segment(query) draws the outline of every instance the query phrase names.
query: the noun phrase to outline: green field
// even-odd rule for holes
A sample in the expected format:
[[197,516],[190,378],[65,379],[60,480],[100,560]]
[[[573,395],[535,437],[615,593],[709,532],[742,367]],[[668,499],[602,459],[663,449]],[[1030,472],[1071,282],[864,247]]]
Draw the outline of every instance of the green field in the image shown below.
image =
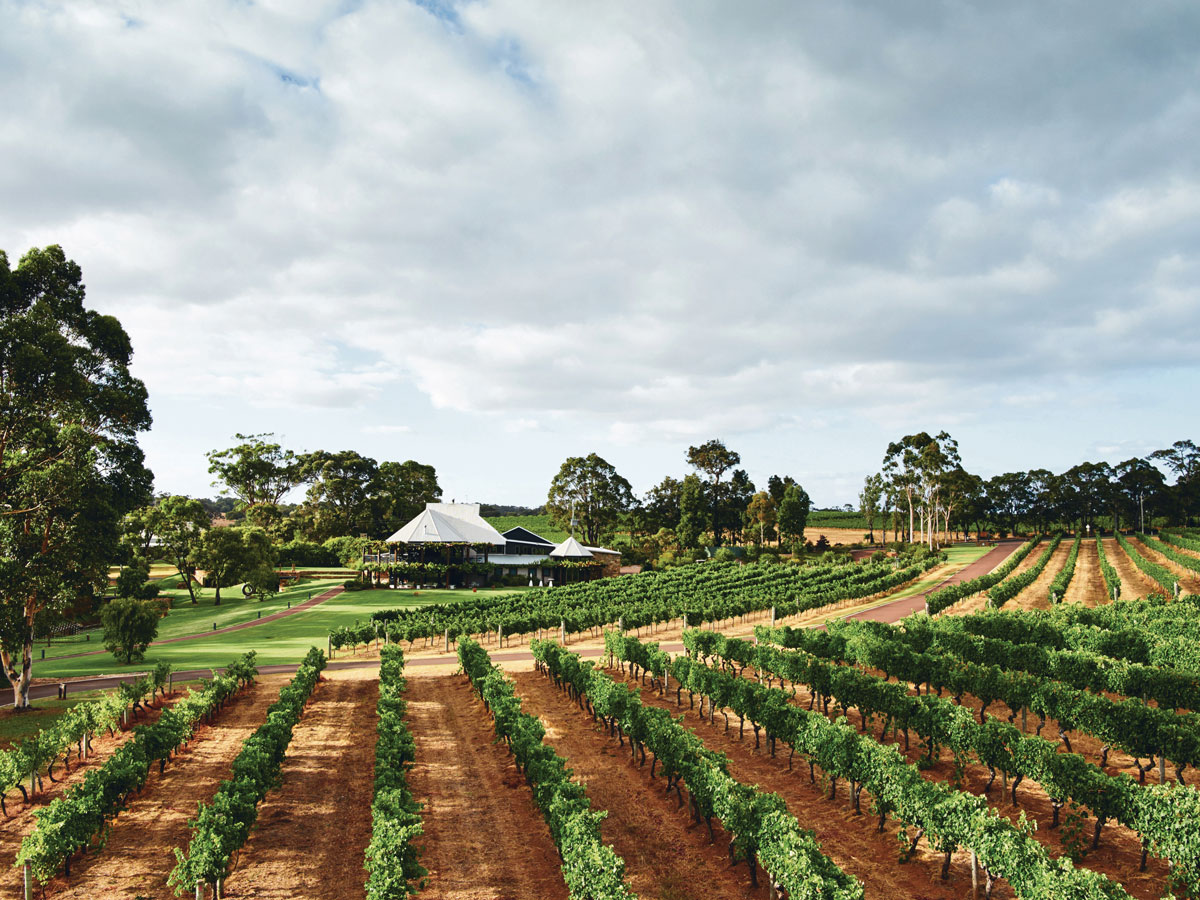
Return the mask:
[[550,515],[539,516],[506,516],[488,517],[486,520],[501,533],[514,527],[523,527],[541,536],[547,540],[558,543],[564,540],[569,536],[567,532],[553,524]]
[[[161,659],[170,663],[177,670],[225,666],[233,657],[253,648],[258,652],[258,664],[297,663],[311,645],[325,647],[329,630],[365,620],[375,611],[442,602],[451,602],[482,594],[494,596],[517,593],[526,588],[483,589],[476,594],[466,590],[373,590],[344,593],[309,610],[247,629],[150,647],[144,661],[124,666],[108,653],[70,658],[66,655],[102,648],[95,646],[100,637],[94,635],[90,642],[53,643],[48,649],[42,642],[35,647],[33,673],[35,678],[77,677],[85,675],[148,671]],[[256,619],[260,609],[264,615],[285,608],[289,598],[295,605],[331,586],[321,582],[309,582],[291,589],[266,603],[242,599],[240,592],[224,593],[221,607],[212,606],[212,592],[206,590],[199,606],[193,607],[185,600],[161,622],[159,639],[212,630],[213,621],[220,627]],[[46,660],[40,660],[41,649],[47,649]]]

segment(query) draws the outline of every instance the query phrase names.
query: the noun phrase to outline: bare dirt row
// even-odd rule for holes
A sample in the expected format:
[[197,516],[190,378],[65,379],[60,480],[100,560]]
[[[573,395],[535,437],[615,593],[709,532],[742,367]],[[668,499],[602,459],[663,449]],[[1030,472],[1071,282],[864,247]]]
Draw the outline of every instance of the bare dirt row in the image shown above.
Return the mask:
[[1153,593],[1161,593],[1162,588],[1142,573],[1131,561],[1123,549],[1115,539],[1103,539],[1106,558],[1117,572],[1121,580],[1121,598],[1126,599],[1144,598]]
[[[1073,540],[1064,538],[1051,556],[1042,572],[1034,581],[1006,604],[1006,608],[1017,610],[1049,609],[1051,605],[1049,597],[1050,586],[1061,570],[1069,555]],[[1031,556],[1040,555],[1041,548],[1039,546]]]
[[362,900],[366,877],[362,854],[370,839],[378,675],[373,669],[325,672],[293,733],[282,768],[280,785],[270,792],[259,808],[258,821],[225,885],[224,895],[231,898],[308,898],[312,900]]
[[[889,824],[882,835],[876,830],[877,820],[869,815],[855,815],[843,785],[836,798],[830,801],[828,783],[818,777],[816,784],[809,784],[808,765],[798,764],[789,772],[786,749],[771,759],[766,741],[757,749],[749,726],[739,739],[736,715],[730,714],[732,725],[727,732],[721,715],[710,725],[697,711],[685,713],[685,723],[711,748],[729,755],[733,776],[781,794],[802,825],[814,829],[830,857],[865,881],[868,896],[942,896],[959,896],[970,891],[969,853],[959,850],[954,856],[948,881],[939,880],[942,856],[923,849],[919,857],[904,866],[897,863],[896,825]],[[1087,818],[1076,831],[1066,821],[1068,809],[1063,810],[1061,827],[1051,830],[1052,806],[1046,793],[1035,783],[1021,782],[1015,806],[998,777],[987,796],[982,792],[991,775],[982,765],[966,765],[961,771],[960,789],[987,797],[994,810],[1016,822],[1022,813],[1040,823],[1034,835],[1053,857],[1064,855],[1067,844],[1087,854],[1079,864],[1121,882],[1134,896],[1148,900],[1161,896],[1168,877],[1164,862],[1150,858],[1146,873],[1138,873],[1141,841],[1132,831],[1111,823],[1104,828],[1099,849],[1090,850],[1094,820]],[[935,766],[924,773],[930,779],[952,781],[956,770],[950,753],[944,751]],[[643,701],[677,712],[674,697],[661,698],[644,689]],[[915,738],[906,756],[914,764],[923,753]],[[810,694],[800,687],[795,702],[807,707]],[[846,717],[850,724],[861,727],[861,717],[852,709]],[[844,841],[854,842],[855,850],[849,854],[841,848]],[[902,879],[898,884],[880,880],[891,877]]]
[[1135,537],[1130,539],[1131,544],[1147,559],[1165,567],[1177,577],[1180,585],[1185,593],[1200,593],[1200,574],[1180,564],[1164,555],[1152,546],[1145,543]]
[[1085,606],[1092,607],[1108,602],[1107,589],[1099,567],[1098,554],[1093,540],[1083,540],[1077,559],[1075,572],[1063,599],[1064,603],[1079,603]]
[[[946,611],[946,615],[963,615],[977,613],[987,608],[989,602],[986,592],[959,602]],[[1010,578],[1027,570],[1035,565],[1041,553],[1045,550],[1046,542],[1041,542],[1021,561],[1009,575]]]
[[[240,693],[227,705],[213,725],[199,727],[193,739],[167,766],[161,775],[154,766],[144,788],[114,822],[103,850],[75,859],[69,880],[60,876],[47,885],[46,896],[58,898],[164,898],[173,896],[166,883],[168,874],[175,864],[173,847],[186,847],[191,834],[187,822],[196,815],[199,801],[210,801],[220,780],[229,777],[231,765],[243,742],[265,718],[266,709],[276,698],[287,676],[266,676]],[[18,897],[15,880],[7,883],[5,897]]]

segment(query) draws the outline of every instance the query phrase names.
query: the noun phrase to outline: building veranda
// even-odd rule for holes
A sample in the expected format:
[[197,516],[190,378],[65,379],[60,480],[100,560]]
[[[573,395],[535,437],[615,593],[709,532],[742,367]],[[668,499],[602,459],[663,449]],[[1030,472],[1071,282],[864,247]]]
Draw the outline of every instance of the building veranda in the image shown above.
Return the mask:
[[602,547],[584,547],[572,536],[556,544],[527,529],[518,526],[501,534],[480,515],[478,504],[448,503],[428,503],[424,510],[382,542],[386,548],[363,556],[364,576],[389,587],[479,587],[518,580],[532,586],[549,586],[585,581],[619,573],[620,552]]

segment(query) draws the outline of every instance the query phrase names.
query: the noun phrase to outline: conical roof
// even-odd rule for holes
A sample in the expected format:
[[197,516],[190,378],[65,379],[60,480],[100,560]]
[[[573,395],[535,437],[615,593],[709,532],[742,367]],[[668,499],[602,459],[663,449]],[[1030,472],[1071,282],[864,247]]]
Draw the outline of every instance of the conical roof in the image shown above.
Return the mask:
[[461,504],[429,503],[425,509],[387,539],[387,543],[485,543],[501,546],[505,545],[505,539],[492,526],[479,516],[479,506],[475,504]]
[[550,552],[550,557],[554,558],[575,559],[588,559],[593,557],[593,554],[585,548],[571,535]]

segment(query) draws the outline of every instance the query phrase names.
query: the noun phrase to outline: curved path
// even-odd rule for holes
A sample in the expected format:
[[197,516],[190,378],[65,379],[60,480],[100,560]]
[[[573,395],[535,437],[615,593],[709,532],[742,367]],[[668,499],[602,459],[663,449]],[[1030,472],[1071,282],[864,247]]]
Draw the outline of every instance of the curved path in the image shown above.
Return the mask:
[[[263,625],[310,609],[337,596],[345,590],[339,585],[315,596],[295,606],[284,609],[261,618],[208,631],[179,636],[152,642],[149,646],[157,646],[229,633]],[[52,657],[53,660],[60,660],[107,654],[107,650],[99,649]]]
[[[869,608],[846,617],[891,623],[898,621],[914,612],[924,609],[926,595],[940,588],[985,574],[998,566],[1021,545],[1021,541],[1006,541],[927,592]],[[84,678],[69,682],[69,689],[78,691],[109,689],[124,681],[133,681],[145,673],[122,674]],[[197,637],[250,627],[328,600],[342,591],[339,586],[299,606],[270,617],[190,637]],[[457,655],[452,653],[435,656],[405,657],[406,668],[436,666],[457,665]],[[512,652],[492,651],[491,656],[496,663],[532,661],[533,656],[527,649]],[[59,682],[34,685],[30,690],[30,699],[43,699],[58,696]],[[334,661],[329,662],[329,669],[378,667],[378,659]],[[173,672],[178,680],[192,680],[211,677],[211,668]],[[292,673],[299,668],[296,664],[259,666],[261,674]],[[601,646],[576,650],[582,657],[602,657],[605,652]],[[661,644],[663,650],[677,652],[683,649],[682,643]],[[189,639],[182,636],[171,641]]]

